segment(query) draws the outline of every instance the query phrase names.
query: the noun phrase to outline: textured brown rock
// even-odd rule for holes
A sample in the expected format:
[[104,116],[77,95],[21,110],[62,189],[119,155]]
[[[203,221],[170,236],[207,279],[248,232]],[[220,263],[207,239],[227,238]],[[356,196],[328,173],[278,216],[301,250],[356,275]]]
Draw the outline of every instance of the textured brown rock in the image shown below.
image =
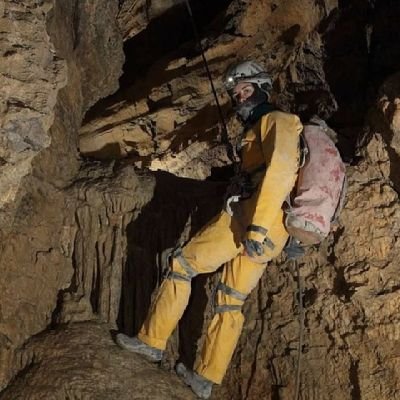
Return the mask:
[[19,352],[18,356],[26,359],[30,369],[19,376],[7,390],[0,394],[0,400],[44,399],[64,400],[65,398],[102,400],[117,399],[123,400],[142,399],[194,399],[189,389],[185,388],[177,377],[138,357],[119,349],[113,341],[106,325],[87,323],[85,324],[75,324],[33,339]]
[[[0,263],[2,279],[0,283],[0,389],[4,387],[14,374],[26,366],[25,360],[13,358],[14,349],[31,336],[45,329],[55,319],[58,298],[67,288],[74,287],[74,267],[72,258],[75,235],[80,233],[73,216],[78,200],[76,195],[71,203],[66,186],[71,186],[80,168],[76,144],[76,133],[85,110],[101,97],[115,90],[123,58],[121,40],[117,47],[114,42],[121,37],[115,23],[116,4],[111,2],[92,2],[84,7],[82,3],[62,2],[23,2],[5,1],[2,10],[1,48],[4,53],[1,70],[4,85],[1,121],[2,126],[1,153],[4,159],[0,168],[1,189],[6,194],[0,208],[0,232],[1,240]],[[110,65],[106,59],[111,56],[117,61]],[[105,25],[92,20],[94,16]],[[131,178],[136,176],[131,169]]]
[[[122,272],[126,259],[126,226],[135,218],[142,207],[151,199],[154,183],[151,178],[137,176],[130,166],[113,173],[112,165],[107,167],[96,164],[82,169],[77,178],[77,184],[45,203],[45,208],[36,208],[33,216],[28,214],[29,223],[19,227],[19,231],[9,235],[2,248],[1,261],[3,279],[0,283],[1,296],[1,336],[3,345],[0,354],[2,360],[0,377],[3,385],[15,372],[26,367],[26,359],[15,358],[12,351],[29,337],[56,323],[97,319],[110,323],[110,327],[115,327],[119,308]],[[41,200],[32,198],[32,202]]]
[[1,161],[0,180],[0,207],[3,209],[15,202],[22,179],[30,172],[33,158],[41,151],[50,145],[51,139],[48,132],[54,121],[54,110],[59,90],[67,84],[67,67],[65,61],[57,57],[54,45],[50,39],[45,26],[46,21],[45,17],[49,10],[49,4],[35,5],[25,2],[4,1],[0,14],[2,31],[0,36],[2,57],[0,68],[2,91],[0,97],[1,108],[0,117],[1,134],[0,139],[0,157]]
[[136,175],[130,167],[120,169],[117,173],[113,173],[111,166],[106,168],[96,164],[82,171],[77,178],[78,183],[72,187],[67,200],[67,209],[70,208],[71,213],[65,220],[68,234],[72,233],[63,246],[68,248],[68,252],[74,266],[74,275],[69,290],[60,293],[59,300],[59,308],[53,315],[57,322],[82,321],[95,318],[110,323],[110,327],[115,327],[118,314],[120,300],[122,271],[126,262],[127,244],[126,230],[129,223],[137,217],[141,209],[152,198],[154,187],[154,181],[151,177]]
[[400,186],[399,174],[400,170],[400,92],[399,88],[400,80],[400,76],[398,72],[388,78],[380,88],[380,95],[378,101],[378,109],[375,115],[371,118],[371,122],[374,128],[382,132],[383,137],[388,146],[387,149],[390,162],[390,169],[388,176],[394,184],[396,189],[399,190]]
[[[59,187],[73,177],[77,170],[76,138],[74,134],[80,125],[83,112],[100,98],[116,89],[123,59],[122,46],[115,20],[117,9],[115,2],[88,2],[86,7],[79,3],[53,1],[42,3],[5,1],[1,21],[3,29],[1,34],[3,58],[0,71],[3,80],[1,125],[2,131],[0,147],[1,167],[0,175],[1,191],[0,200],[1,212],[0,216],[3,228],[12,223],[13,211],[24,194],[22,179],[34,169],[40,180],[46,180],[46,176],[51,175],[52,183]],[[107,62],[107,57],[111,57],[116,61],[111,64]],[[102,26],[95,21],[102,21]]]
[[164,13],[170,9],[183,3],[183,0],[126,0],[121,0],[119,3],[119,11],[117,17],[120,29],[123,34],[124,39],[130,38],[138,34],[145,29],[152,19],[159,17]]
[[[0,141],[0,181],[5,200],[0,208],[0,386],[2,390],[16,376],[1,398],[97,398],[117,399],[135,395],[132,381],[144,394],[162,378],[161,392],[164,398],[188,397],[187,391],[171,392],[169,378],[117,349],[106,331],[115,327],[134,335],[146,315],[154,290],[165,272],[167,251],[190,238],[221,206],[230,161],[219,139],[220,127],[209,85],[184,7],[176,2],[145,1],[17,2],[9,0],[0,8],[3,91],[0,106],[2,133]],[[290,0],[280,1],[192,1],[213,77],[219,77],[227,65],[239,57],[253,57],[266,65],[275,80],[273,98],[282,108],[308,116],[314,113],[329,119],[339,133],[339,144],[354,165],[349,168],[349,195],[338,228],[319,249],[309,249],[301,263],[306,317],[301,376],[301,398],[309,400],[399,399],[400,322],[398,314],[400,288],[399,267],[399,188],[398,103],[399,93],[397,23],[400,9],[396,2]],[[244,307],[247,322],[224,382],[213,393],[214,399],[293,399],[299,336],[295,273],[283,258],[272,263]],[[162,366],[171,369],[178,356],[191,366],[212,313],[212,294],[219,274],[195,278],[190,305],[170,343]],[[231,116],[229,100],[215,79],[233,142],[241,129]],[[83,154],[104,159],[127,158],[126,165],[79,158],[77,143]],[[127,57],[118,92],[96,103],[117,90],[123,61],[123,38]],[[186,179],[163,172],[150,175],[147,168],[164,170]],[[49,333],[29,340],[45,329]],[[25,39],[21,48],[17,32]]]

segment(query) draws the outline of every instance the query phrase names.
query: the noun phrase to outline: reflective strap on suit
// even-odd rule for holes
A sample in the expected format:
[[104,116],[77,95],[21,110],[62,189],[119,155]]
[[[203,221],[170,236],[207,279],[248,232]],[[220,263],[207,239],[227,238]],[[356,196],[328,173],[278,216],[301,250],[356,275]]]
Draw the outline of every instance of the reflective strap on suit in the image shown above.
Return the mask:
[[173,271],[169,271],[167,275],[167,279],[174,280],[178,280],[187,282],[191,282],[191,277],[184,275],[178,272]]
[[263,235],[266,235],[268,231],[264,228],[260,226],[252,224],[247,227],[247,232],[252,231],[260,233]]
[[215,313],[222,313],[232,311],[241,311],[242,306],[240,305],[219,305],[215,307]]
[[230,296],[233,297],[238,300],[243,301],[247,298],[247,295],[236,290],[228,286],[221,282],[218,285],[217,289]]
[[192,278],[198,274],[198,272],[193,269],[189,263],[184,257],[182,253],[182,249],[181,248],[177,248],[173,253],[173,257],[178,261],[181,266],[185,271],[190,279],[191,278]]

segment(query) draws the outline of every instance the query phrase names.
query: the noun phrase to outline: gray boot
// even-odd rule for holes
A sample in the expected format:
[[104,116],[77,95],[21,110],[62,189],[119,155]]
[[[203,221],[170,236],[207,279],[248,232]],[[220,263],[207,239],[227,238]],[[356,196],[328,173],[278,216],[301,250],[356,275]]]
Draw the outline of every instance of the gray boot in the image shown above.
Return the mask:
[[191,387],[192,391],[201,399],[208,399],[211,395],[212,388],[213,382],[212,382],[205,378],[195,372],[188,369],[186,367],[183,363],[178,363],[176,367],[176,371],[178,376],[182,379],[185,384]]
[[149,361],[153,362],[157,362],[161,361],[163,355],[163,351],[150,346],[140,340],[136,337],[130,337],[124,334],[120,333],[116,337],[116,343],[122,348],[127,350],[141,355],[145,357]]

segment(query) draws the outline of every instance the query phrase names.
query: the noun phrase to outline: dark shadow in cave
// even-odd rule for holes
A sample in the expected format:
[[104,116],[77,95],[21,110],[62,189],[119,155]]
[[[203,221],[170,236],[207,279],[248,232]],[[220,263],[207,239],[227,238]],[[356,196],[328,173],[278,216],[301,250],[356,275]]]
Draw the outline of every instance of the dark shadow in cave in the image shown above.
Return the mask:
[[[129,90],[134,99],[138,99],[138,90],[141,94],[141,98],[145,97],[143,87],[147,87],[147,93],[153,87],[164,82],[168,82],[171,78],[165,69],[167,62],[151,74],[148,73],[158,61],[168,58],[170,60],[186,57],[191,58],[200,54],[199,50],[195,41],[190,19],[185,5],[181,4],[168,10],[160,16],[152,20],[144,30],[125,42],[124,49],[126,59],[120,79],[120,90],[95,104],[85,115],[84,124],[100,115],[107,115],[106,110],[121,99],[129,98],[128,88],[134,85],[135,87]],[[208,0],[191,0],[191,6],[201,39],[205,37],[207,32],[207,37],[217,36],[225,28],[225,19],[224,12],[233,0],[222,0],[218,1]],[[189,72],[185,66],[172,71],[172,74],[178,72],[176,76]]]
[[371,9],[366,2],[361,2],[341,5],[338,11],[331,15],[330,20],[323,26],[325,47],[327,57],[324,67],[327,82],[338,104],[338,109],[327,122],[338,132],[338,147],[345,161],[349,162],[353,161],[358,138],[362,130],[367,109],[367,103],[369,56],[367,37],[365,32],[366,26],[369,22]]
[[400,48],[398,44],[398,22],[400,18],[400,3],[396,0],[384,0],[377,2],[366,0],[356,1],[339,1],[339,8],[337,12],[332,13],[328,19],[321,24],[320,31],[323,35],[327,58],[324,68],[328,84],[338,103],[338,111],[332,116],[328,122],[339,134],[339,141],[338,146],[345,161],[354,162],[354,155],[365,121],[365,117],[369,108],[376,101],[377,91],[379,87],[388,76],[400,69]]
[[[400,194],[400,156],[398,150],[394,149],[392,144],[394,133],[393,135],[393,131],[386,120],[382,114],[378,112],[374,112],[371,117],[371,124],[374,130],[381,133],[383,139],[386,144],[386,150],[388,154],[390,162],[390,180],[393,182],[394,188]],[[389,96],[392,106],[389,107],[388,112],[395,112],[390,109],[393,109],[394,99]]]
[[[123,276],[122,291],[119,314],[117,323],[120,330],[130,335],[136,334],[142,325],[150,307],[152,293],[163,278],[160,258],[162,253],[169,249],[176,247],[190,216],[190,236],[203,227],[221,208],[226,185],[220,182],[200,181],[178,177],[165,172],[158,172],[154,174],[156,181],[156,185],[153,199],[141,212],[138,218],[128,226],[127,232],[128,244],[128,256]],[[192,357],[194,347],[202,331],[204,309],[207,303],[205,288],[207,277],[199,276],[193,281],[191,301],[179,325],[190,332],[182,342],[181,353],[191,352],[191,355],[180,354],[187,359]]]
[[[194,35],[190,18],[184,3],[180,5],[172,8],[168,10],[161,16],[151,21],[145,30],[144,30],[125,43],[124,48],[126,59],[123,69],[124,72],[120,79],[120,86],[122,87],[131,85],[141,77],[145,76],[148,69],[152,65],[158,60],[166,56],[180,47],[180,55],[191,58],[200,54],[199,49],[194,41]],[[195,22],[201,36],[213,36],[218,34],[222,30],[225,25],[223,18],[221,18],[221,13],[227,9],[232,0],[221,0],[217,1],[209,0],[191,0],[190,4],[192,9]]]

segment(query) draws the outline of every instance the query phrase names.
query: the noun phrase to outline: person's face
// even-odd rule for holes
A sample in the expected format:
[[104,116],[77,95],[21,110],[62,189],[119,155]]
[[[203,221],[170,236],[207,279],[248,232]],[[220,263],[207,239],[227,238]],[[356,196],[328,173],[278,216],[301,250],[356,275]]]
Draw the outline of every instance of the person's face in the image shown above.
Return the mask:
[[238,104],[240,104],[247,100],[250,96],[251,97],[254,92],[254,88],[252,84],[248,82],[239,82],[233,89],[232,94],[234,101]]

